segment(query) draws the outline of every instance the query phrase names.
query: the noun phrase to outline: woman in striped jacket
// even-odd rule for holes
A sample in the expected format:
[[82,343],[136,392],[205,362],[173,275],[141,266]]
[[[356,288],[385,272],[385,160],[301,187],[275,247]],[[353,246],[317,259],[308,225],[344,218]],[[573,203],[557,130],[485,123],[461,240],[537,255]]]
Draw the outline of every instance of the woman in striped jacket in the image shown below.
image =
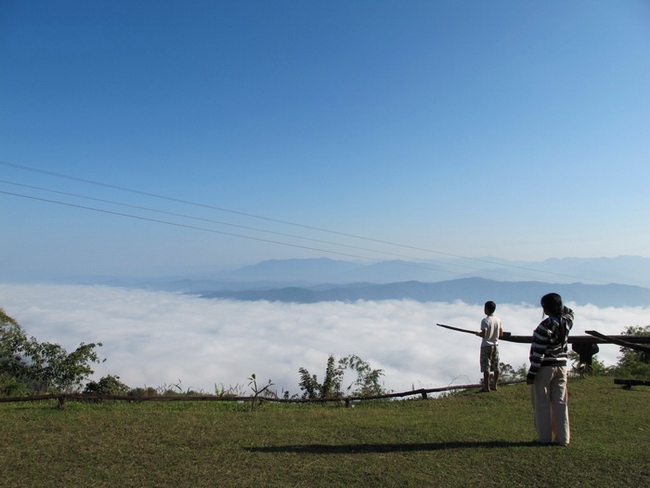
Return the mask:
[[538,442],[546,444],[554,443],[565,446],[569,444],[570,438],[568,407],[567,376],[568,336],[573,324],[574,312],[563,304],[561,296],[556,293],[550,293],[542,297],[541,302],[544,313],[548,317],[539,324],[534,332],[530,352],[530,366],[527,376],[527,383],[532,385],[532,394],[535,424]]

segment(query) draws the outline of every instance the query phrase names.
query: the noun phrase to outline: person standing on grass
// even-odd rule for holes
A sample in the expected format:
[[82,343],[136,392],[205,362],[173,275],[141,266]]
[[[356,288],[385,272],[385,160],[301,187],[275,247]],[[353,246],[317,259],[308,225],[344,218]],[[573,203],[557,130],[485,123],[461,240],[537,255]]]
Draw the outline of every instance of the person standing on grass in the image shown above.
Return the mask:
[[496,309],[496,305],[494,301],[487,301],[484,306],[484,312],[486,316],[481,322],[480,331],[476,334],[482,338],[480,353],[480,367],[483,374],[483,392],[490,392],[490,372],[494,372],[494,379],[493,390],[497,390],[497,386],[500,373],[499,366],[498,339],[503,336],[503,332],[501,320],[493,314]]
[[541,297],[541,305],[546,318],[535,329],[530,350],[530,367],[527,374],[527,383],[531,386],[535,425],[538,443],[568,445],[570,440],[570,428],[569,424],[567,378],[568,337],[573,324],[574,312],[563,304],[561,296],[556,293],[550,293]]

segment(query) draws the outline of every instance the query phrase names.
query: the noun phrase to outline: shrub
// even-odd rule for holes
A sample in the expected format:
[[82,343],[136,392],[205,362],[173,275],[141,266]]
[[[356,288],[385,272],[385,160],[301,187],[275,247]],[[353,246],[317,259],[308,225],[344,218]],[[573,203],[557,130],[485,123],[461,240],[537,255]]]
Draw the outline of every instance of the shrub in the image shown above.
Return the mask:
[[97,382],[92,381],[87,384],[83,392],[85,394],[108,395],[126,395],[130,389],[127,385],[121,382],[118,376],[107,375],[103,377]]
[[[621,355],[617,364],[614,369],[616,374],[625,377],[631,377],[650,378],[650,352],[636,350],[626,347],[620,347]],[[650,336],[650,325],[643,327],[627,327],[622,335],[631,335]]]

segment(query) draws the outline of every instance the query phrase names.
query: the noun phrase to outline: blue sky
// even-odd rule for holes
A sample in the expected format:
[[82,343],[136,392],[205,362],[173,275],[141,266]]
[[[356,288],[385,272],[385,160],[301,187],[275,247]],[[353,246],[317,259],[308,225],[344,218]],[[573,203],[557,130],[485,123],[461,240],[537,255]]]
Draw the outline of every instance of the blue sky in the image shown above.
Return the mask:
[[0,226],[0,277],[27,274],[139,273],[252,263],[268,258],[313,257],[390,259],[394,257],[432,259],[450,255],[536,261],[552,257],[590,257],[632,254],[650,257],[647,190],[650,186],[650,7],[643,1],[426,1],[87,2],[8,1],[0,4]]

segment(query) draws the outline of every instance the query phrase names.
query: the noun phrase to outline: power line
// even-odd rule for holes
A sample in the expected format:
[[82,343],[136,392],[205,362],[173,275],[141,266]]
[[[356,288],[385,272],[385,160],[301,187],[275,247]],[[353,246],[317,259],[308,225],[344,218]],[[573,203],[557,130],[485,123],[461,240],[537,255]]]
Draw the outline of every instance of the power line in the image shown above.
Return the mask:
[[333,230],[264,216],[256,214],[238,211],[226,208],[163,195],[134,189],[118,185],[110,184],[73,176],[57,172],[49,171],[0,160],[0,165],[6,166],[22,170],[70,180],[107,188],[174,202],[215,210],[256,219],[318,231],[372,242],[414,250],[450,257],[466,259],[489,264],[493,264],[502,266],[504,264],[475,258],[468,258],[464,256],[399,243],[348,233]]
[[[430,267],[441,273],[450,273],[452,272],[419,260],[415,257],[391,252],[328,241],[252,227],[178,213],[161,210],[143,206],[130,204],[57,190],[0,179],[0,183],[67,196],[98,202],[105,203],[177,217],[185,218],[194,220],[259,232],[324,244],[337,246],[361,251],[365,251],[403,259],[418,260],[417,262],[402,262],[404,266],[420,267]],[[133,218],[141,218],[135,215],[113,212],[86,206],[72,204],[10,192],[0,191],[0,193],[57,204]],[[367,256],[357,256],[345,253],[335,253],[341,255],[368,260],[381,261]],[[449,263],[446,265],[458,268],[469,269],[475,268],[455,263]],[[155,219],[142,218],[153,222],[177,225],[170,222]],[[250,239],[256,238],[239,234],[223,233],[225,234]],[[191,226],[185,226],[190,229],[210,231],[212,230]],[[304,246],[303,248],[325,252],[329,251]],[[275,241],[265,241],[286,245],[291,244]]]
[[182,228],[195,230],[236,237],[248,239],[263,242],[322,252],[360,259],[380,261],[379,259],[373,259],[366,256],[356,255],[301,245],[261,238],[232,233],[174,222],[157,219],[92,207],[42,198],[38,197],[0,190],[0,194],[2,194],[24,198],[59,205],[124,217],[174,226]]
[[[19,183],[6,180],[0,179],[0,183],[41,191],[93,201],[102,203],[106,203],[134,209],[147,211],[165,215],[184,218],[242,229],[265,233],[323,244],[338,246],[362,251],[366,251],[395,257],[411,259],[418,259],[412,256],[356,246],[318,239],[252,227],[211,219],[173,212],[166,211],[144,206],[129,204],[106,199],[102,199],[79,194]],[[5,192],[16,196],[28,197],[27,195]],[[51,203],[64,203],[51,200],[42,199]],[[90,207],[80,207],[90,210],[100,210]]]
[[[348,233],[333,230],[259,215],[173,197],[78,177],[0,160],[0,165],[17,169],[130,193],[173,202],[204,208],[271,222],[362,240],[370,242],[460,259],[507,268],[568,278],[581,279],[580,277],[478,258],[473,258],[445,252]],[[326,244],[410,259],[415,259],[410,256],[315,239],[245,226],[164,211],[106,200],[4,181],[10,184],[82,198],[154,212],[220,224],[250,230]],[[260,241],[368,260],[380,261],[377,259],[345,253],[259,238],[238,234],[219,231],[189,225],[179,224],[157,219],[141,217],[128,214],[61,202],[9,192],[0,191],[0,193],[62,205],[166,224]],[[453,266],[469,269],[475,269],[455,263],[449,263]],[[426,262],[412,263],[421,267]]]

